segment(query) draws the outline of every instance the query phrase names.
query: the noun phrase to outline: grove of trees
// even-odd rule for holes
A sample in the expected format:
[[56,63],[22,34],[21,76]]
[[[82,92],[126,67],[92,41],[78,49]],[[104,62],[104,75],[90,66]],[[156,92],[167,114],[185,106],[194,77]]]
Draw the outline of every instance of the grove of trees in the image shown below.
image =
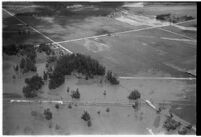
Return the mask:
[[161,14],[156,16],[156,19],[159,20],[164,21],[168,21],[173,23],[177,23],[178,22],[190,20],[194,19],[194,17],[186,15],[182,16],[176,16],[172,15],[169,13],[167,14]]
[[13,44],[9,45],[3,47],[3,52],[8,55],[19,55],[26,56],[22,58],[20,62],[20,65],[19,65],[22,72],[25,73],[31,71],[35,72],[36,71],[36,67],[35,65],[36,61],[36,57],[37,55],[35,50],[34,45],[28,44],[22,44],[20,45]]
[[26,98],[32,98],[37,96],[38,92],[38,91],[44,84],[44,83],[41,77],[37,75],[35,75],[31,78],[29,78],[25,79],[26,86],[24,87],[23,88],[23,93]]
[[16,55],[17,54],[19,50],[16,46],[15,44],[10,44],[12,45],[3,46],[3,53],[7,54],[8,55]]
[[35,50],[34,45],[28,44],[19,44],[21,45],[13,44],[9,44],[11,45],[3,46],[3,53],[7,54],[8,55],[17,55],[18,53],[22,55],[25,55],[31,58],[32,59],[34,59],[36,57],[36,53]]
[[95,75],[98,75],[103,76],[105,73],[105,67],[100,64],[99,63],[97,60],[93,59],[89,56],[84,55],[80,54],[73,54],[69,55],[66,55],[62,56],[58,59],[57,60],[55,67],[52,74],[50,76],[49,87],[50,89],[54,89],[58,87],[64,83],[65,79],[65,75],[71,75],[72,72],[77,72],[82,74],[86,76],[87,77],[91,78]]

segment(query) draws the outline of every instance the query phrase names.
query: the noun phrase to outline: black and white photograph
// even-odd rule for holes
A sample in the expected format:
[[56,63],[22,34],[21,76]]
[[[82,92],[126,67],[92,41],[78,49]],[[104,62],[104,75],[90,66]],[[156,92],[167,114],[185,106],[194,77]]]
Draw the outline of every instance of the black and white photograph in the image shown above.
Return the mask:
[[196,89],[197,45],[197,1],[88,1],[73,2],[63,1],[2,1],[2,12],[2,135],[9,135],[196,135]]

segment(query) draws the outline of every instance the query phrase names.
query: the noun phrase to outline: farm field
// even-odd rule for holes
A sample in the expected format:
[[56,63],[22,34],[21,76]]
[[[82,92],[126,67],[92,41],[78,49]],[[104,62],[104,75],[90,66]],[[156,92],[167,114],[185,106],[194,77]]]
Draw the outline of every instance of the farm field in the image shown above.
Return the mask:
[[155,29],[146,30],[137,32],[133,32],[119,36],[113,37],[108,37],[100,38],[96,40],[93,39],[67,43],[67,44],[63,43],[61,44],[74,52],[78,52],[91,55],[99,60],[111,69],[120,75],[135,76],[162,76],[183,77],[188,76],[185,72],[196,69],[196,63],[191,61],[196,59],[196,43],[192,42],[180,41],[173,40],[176,39],[184,39],[180,36],[170,34],[161,30]]
[[[195,134],[196,126],[196,89],[197,45],[197,28],[197,7],[196,3],[184,4],[186,3],[173,3],[169,2],[163,3],[146,2],[142,3],[116,2],[112,3],[102,2],[95,3],[85,2],[76,3],[70,2],[2,2],[2,26],[3,42],[2,51],[3,93],[3,135],[63,135],[98,134],[102,135],[113,134],[138,134],[142,135],[155,134],[178,134],[183,125],[174,130],[167,131],[164,126],[165,120],[173,114],[174,118],[178,120],[177,116],[194,127],[187,134]],[[66,54],[71,52],[90,56],[104,66],[106,71],[111,70],[115,75],[119,81],[119,85],[113,85],[102,80],[107,76],[95,76],[91,78],[85,77],[78,77],[74,71],[71,75],[65,76],[64,83],[55,89],[49,88],[51,73],[45,81],[44,72],[48,72],[48,62],[51,56],[44,52],[39,52],[39,47],[43,44],[47,44],[54,53],[54,56],[61,58],[60,52]],[[21,51],[15,55],[8,55],[4,50],[12,44],[29,46],[33,45],[36,55],[35,61],[36,71],[22,73],[21,69],[22,59],[28,56]],[[42,77],[44,84],[37,92],[37,97],[29,98],[25,97],[23,90],[26,85],[26,79],[35,75]],[[176,23],[172,26],[170,22],[155,20],[156,15],[169,13],[178,16],[190,16],[194,19]],[[128,99],[129,94],[134,90],[138,90],[141,95],[140,99],[133,101]],[[86,110],[91,116],[91,125],[82,119],[82,115]],[[52,113],[52,120],[47,120],[44,116],[44,111],[48,107]],[[70,93],[79,88],[80,98],[75,100]],[[153,109],[146,101],[147,100],[157,107]],[[13,102],[13,100],[25,100],[31,102]],[[140,103],[137,108],[133,107],[136,102]],[[194,30],[183,30],[181,27]],[[17,66],[19,66],[19,71],[15,71]],[[55,70],[54,63],[51,69]],[[159,107],[162,111],[157,113]],[[69,87],[71,92],[66,92]]]

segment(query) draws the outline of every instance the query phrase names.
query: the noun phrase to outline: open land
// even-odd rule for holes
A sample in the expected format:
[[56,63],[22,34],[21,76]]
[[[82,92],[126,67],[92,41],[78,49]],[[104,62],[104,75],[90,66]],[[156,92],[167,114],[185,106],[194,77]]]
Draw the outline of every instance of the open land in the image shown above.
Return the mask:
[[[90,56],[97,60],[109,70],[111,70],[119,76],[120,84],[116,86],[100,82],[101,77],[97,77],[87,80],[83,79],[79,79],[73,76],[65,76],[65,83],[55,89],[49,89],[47,80],[41,89],[37,98],[32,99],[32,103],[14,102],[9,101],[14,99],[25,100],[22,90],[25,85],[25,79],[31,77],[37,73],[39,76],[43,76],[48,55],[37,52],[36,64],[37,72],[20,73],[16,73],[12,67],[20,63],[21,57],[16,55],[10,56],[3,53],[3,133],[6,134],[111,134],[177,134],[177,131],[166,131],[163,126],[166,117],[164,114],[171,112],[186,121],[190,123],[195,127],[196,121],[196,63],[197,35],[196,31],[183,30],[181,27],[176,27],[167,22],[156,21],[153,17],[159,14],[165,14],[170,13],[180,16],[188,15],[196,18],[191,21],[175,24],[183,27],[196,29],[197,24],[196,19],[197,15],[196,4],[189,5],[181,4],[168,5],[164,4],[146,4],[142,7],[122,7],[123,3],[107,5],[84,3],[75,7],[65,7],[59,8],[49,3],[17,2],[8,2],[3,4],[3,46],[14,44],[31,44],[36,45],[42,43],[52,43],[56,44],[61,48],[74,53],[79,53]],[[127,98],[130,92],[136,88],[141,94],[140,104],[138,109],[132,109],[132,103]],[[81,95],[80,100],[72,99],[69,93],[66,92],[67,86],[74,90],[78,87]],[[88,111],[92,120],[92,126],[88,127],[86,123],[80,118],[84,110]],[[153,104],[162,108],[162,113],[158,114],[144,102],[149,99]],[[49,107],[53,115],[52,120],[46,120],[43,115],[43,110]],[[59,100],[67,103],[59,105],[59,109],[55,109],[55,103],[50,103],[54,100]],[[196,134],[193,130],[187,134]],[[41,100],[50,102],[40,103]],[[70,103],[73,108],[68,108]],[[120,21],[117,17],[123,17]],[[21,33],[22,30],[25,34]]]

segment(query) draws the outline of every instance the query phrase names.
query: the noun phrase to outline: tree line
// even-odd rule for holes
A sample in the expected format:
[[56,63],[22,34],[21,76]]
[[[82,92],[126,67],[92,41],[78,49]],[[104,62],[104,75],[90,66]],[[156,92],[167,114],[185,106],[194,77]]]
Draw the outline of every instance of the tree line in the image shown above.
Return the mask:
[[194,19],[194,17],[186,15],[182,16],[176,16],[169,13],[165,14],[160,14],[156,16],[156,19],[159,20],[164,21],[168,21],[173,23],[177,23],[178,22],[190,20]]

